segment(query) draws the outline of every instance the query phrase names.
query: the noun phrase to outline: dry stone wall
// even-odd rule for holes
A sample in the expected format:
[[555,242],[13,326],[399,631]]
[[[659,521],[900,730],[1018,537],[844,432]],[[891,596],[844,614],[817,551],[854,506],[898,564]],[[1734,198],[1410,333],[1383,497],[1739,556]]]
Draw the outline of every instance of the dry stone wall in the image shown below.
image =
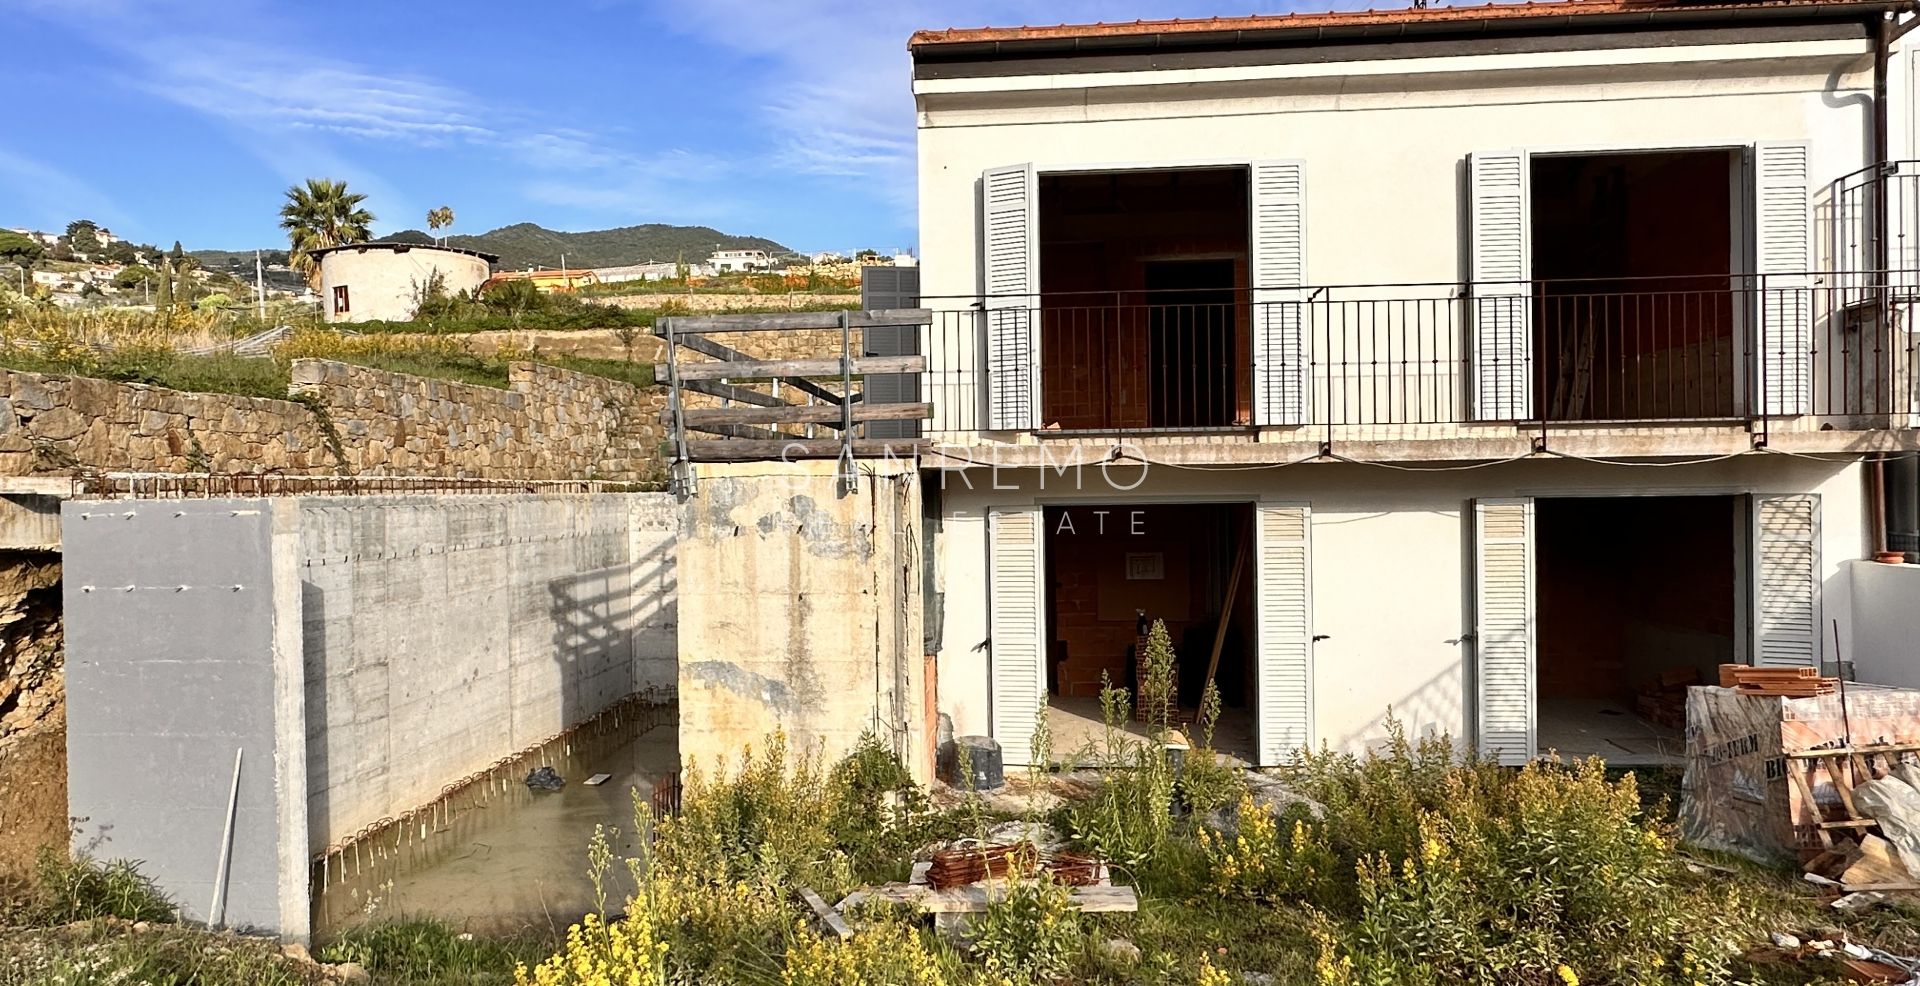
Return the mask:
[[417,377],[324,360],[297,360],[293,366],[293,401],[186,392],[85,378],[0,370],[0,476],[59,475],[88,470],[175,473],[413,476],[649,482],[662,476],[660,411],[666,399],[660,390],[532,363],[513,363],[507,390]]
[[77,469],[166,472],[332,472],[336,464],[328,452],[324,432],[310,409],[296,402],[217,394],[192,393],[85,378],[0,370],[0,475],[16,476],[71,472]]

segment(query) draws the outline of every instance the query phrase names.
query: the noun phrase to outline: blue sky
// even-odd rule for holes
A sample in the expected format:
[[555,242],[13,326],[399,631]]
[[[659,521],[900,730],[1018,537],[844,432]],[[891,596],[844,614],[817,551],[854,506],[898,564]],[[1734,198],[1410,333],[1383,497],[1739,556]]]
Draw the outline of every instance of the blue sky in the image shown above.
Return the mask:
[[428,208],[450,204],[459,218],[453,231],[473,233],[524,220],[571,231],[652,222],[710,225],[728,233],[766,235],[801,250],[915,247],[912,108],[905,41],[914,28],[1235,14],[1328,7],[1298,0],[1226,8],[1184,0],[944,3],[931,0],[701,0],[526,3],[337,0],[331,3],[0,0],[0,54],[8,63],[8,121],[0,130],[0,225],[58,229],[72,218],[91,218],[134,240],[234,250],[282,243],[274,218],[285,187],[308,176],[340,178],[368,196],[377,234],[422,225]]

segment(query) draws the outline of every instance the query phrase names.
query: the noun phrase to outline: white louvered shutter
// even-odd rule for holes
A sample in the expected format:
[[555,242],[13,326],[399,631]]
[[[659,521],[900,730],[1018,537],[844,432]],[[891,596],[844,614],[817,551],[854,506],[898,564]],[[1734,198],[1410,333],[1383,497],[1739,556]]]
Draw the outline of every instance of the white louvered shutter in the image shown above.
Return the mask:
[[1750,511],[1754,528],[1754,663],[1759,666],[1786,667],[1819,667],[1821,644],[1821,591],[1819,539],[1819,495],[1812,494],[1754,496]]
[[1041,560],[1043,525],[1041,509],[1037,507],[990,510],[990,561],[989,612],[990,621],[991,729],[1008,765],[1027,765],[1031,756],[1031,740],[1037,713],[1045,699],[1044,592]]
[[1479,751],[1506,764],[1522,764],[1534,757],[1536,745],[1535,636],[1533,500],[1524,499],[1482,499],[1474,502],[1476,570],[1475,599],[1475,639]]
[[983,216],[983,288],[986,325],[987,423],[989,430],[1030,430],[1036,426],[1039,388],[1037,314],[1038,307],[1037,184],[1034,168],[1029,164],[988,169],[982,176]]
[[1532,417],[1532,323],[1530,235],[1530,158],[1524,150],[1477,152],[1469,156],[1471,287],[1468,301],[1471,329],[1471,403],[1473,419],[1488,421],[1523,420]]
[[1750,151],[1757,285],[1761,295],[1758,301],[1761,410],[1765,415],[1799,415],[1811,412],[1813,302],[1812,220],[1810,206],[1810,149],[1805,142],[1757,142]]
[[1310,512],[1304,505],[1257,504],[1256,519],[1257,690],[1255,695],[1258,762],[1262,767],[1286,762],[1314,742],[1311,595]]
[[1304,424],[1308,419],[1308,333],[1303,291],[1306,281],[1304,175],[1303,161],[1256,162],[1250,165],[1250,204],[1253,367],[1256,425]]

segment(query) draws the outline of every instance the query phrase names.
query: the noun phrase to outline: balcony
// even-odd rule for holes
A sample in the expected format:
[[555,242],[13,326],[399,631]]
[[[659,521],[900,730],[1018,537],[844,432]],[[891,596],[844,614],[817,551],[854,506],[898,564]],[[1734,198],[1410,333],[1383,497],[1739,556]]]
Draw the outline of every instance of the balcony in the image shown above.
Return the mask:
[[[1920,276],[1905,270],[1873,275],[1812,272],[1716,279],[1490,284],[1341,285],[1211,298],[1180,290],[1123,297],[931,298],[909,311],[809,315],[663,319],[677,358],[656,371],[677,386],[678,436],[690,459],[904,454],[928,444],[1032,445],[1070,439],[1240,443],[1339,443],[1444,438],[1522,438],[1544,448],[1561,436],[1675,434],[1711,429],[1763,444],[1780,433],[1850,433],[1912,427],[1920,410],[1920,342],[1914,334]],[[791,354],[803,337],[807,358],[763,359],[754,348]]]

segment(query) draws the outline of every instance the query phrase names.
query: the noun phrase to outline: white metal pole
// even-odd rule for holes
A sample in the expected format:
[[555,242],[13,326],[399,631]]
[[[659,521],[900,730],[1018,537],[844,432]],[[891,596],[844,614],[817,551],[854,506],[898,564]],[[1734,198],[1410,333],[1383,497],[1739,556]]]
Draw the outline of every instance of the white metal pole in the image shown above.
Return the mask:
[[238,786],[240,779],[243,754],[243,748],[236,748],[235,762],[218,861],[213,897],[209,907],[207,924],[211,928],[218,928],[223,924],[227,885],[230,867],[234,825],[236,819]]
[[265,319],[265,297],[263,277],[263,265],[261,253],[257,248],[256,253],[256,294],[258,317],[263,323]]

